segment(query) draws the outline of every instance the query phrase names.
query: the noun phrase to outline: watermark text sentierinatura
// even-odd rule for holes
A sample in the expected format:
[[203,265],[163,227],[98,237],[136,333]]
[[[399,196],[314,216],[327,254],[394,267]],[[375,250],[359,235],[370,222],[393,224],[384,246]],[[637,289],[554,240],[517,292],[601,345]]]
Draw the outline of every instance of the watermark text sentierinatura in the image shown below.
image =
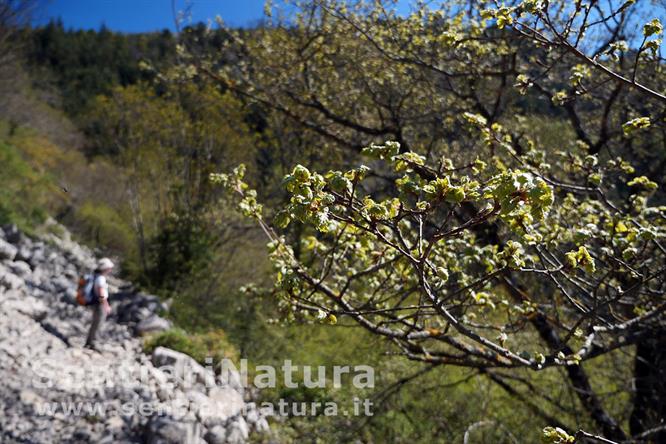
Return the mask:
[[[189,412],[196,412],[200,417],[215,416],[227,410],[224,399],[216,401],[196,402],[182,397],[164,402],[148,401],[131,401],[120,404],[107,403],[95,401],[56,401],[52,402],[44,401],[35,404],[35,411],[37,415],[42,416],[88,417],[137,416],[151,417],[155,415],[176,418],[186,418]],[[350,402],[342,403],[335,401],[295,401],[281,398],[273,402],[264,401],[256,407],[263,417],[346,416],[373,416],[373,400],[354,397]],[[235,413],[245,416],[248,404],[245,404],[241,410]]]
[[[47,358],[32,363],[33,377],[32,383],[35,388],[59,389],[73,393],[85,393],[86,388],[92,389],[125,387],[132,389],[138,386],[151,384],[167,390],[179,389],[185,391],[194,388],[209,394],[217,388],[217,395],[214,400],[206,397],[197,401],[185,398],[178,398],[165,401],[153,400],[128,402],[119,406],[101,402],[83,401],[75,399],[59,402],[42,402],[37,407],[38,413],[46,416],[55,414],[80,416],[101,415],[138,415],[147,416],[166,414],[175,417],[184,417],[187,412],[196,412],[199,416],[227,411],[230,401],[246,388],[265,389],[269,388],[308,389],[340,388],[347,384],[357,390],[371,389],[375,387],[375,375],[373,367],[366,365],[340,365],[328,367],[324,366],[296,365],[290,360],[284,360],[281,365],[255,365],[250,372],[247,359],[240,359],[238,367],[232,360],[224,359],[215,365],[212,359],[205,359],[206,366],[202,366],[191,360],[178,360],[169,365],[157,366],[132,362],[121,363],[115,366],[101,365],[93,367],[66,366],[54,359]],[[343,405],[333,400],[304,402],[281,398],[268,402],[262,402],[258,408],[264,416],[372,416],[372,400],[355,397]]]
[[46,358],[32,362],[33,377],[32,384],[38,388],[78,388],[88,386],[96,387],[105,386],[120,386],[139,382],[145,384],[154,381],[161,385],[176,385],[182,388],[188,388],[200,384],[210,387],[221,385],[229,385],[246,388],[253,387],[258,389],[273,388],[280,386],[293,389],[303,387],[310,389],[331,387],[336,389],[348,384],[357,389],[375,388],[375,375],[373,367],[366,365],[337,365],[329,367],[325,366],[298,365],[287,359],[280,366],[268,365],[255,365],[250,375],[247,359],[240,359],[239,366],[229,359],[222,359],[216,366],[212,358],[207,358],[203,367],[193,361],[177,361],[171,364],[157,367],[149,364],[140,365],[132,364],[114,366],[102,365],[90,367],[72,366],[63,368],[62,364],[53,358]]

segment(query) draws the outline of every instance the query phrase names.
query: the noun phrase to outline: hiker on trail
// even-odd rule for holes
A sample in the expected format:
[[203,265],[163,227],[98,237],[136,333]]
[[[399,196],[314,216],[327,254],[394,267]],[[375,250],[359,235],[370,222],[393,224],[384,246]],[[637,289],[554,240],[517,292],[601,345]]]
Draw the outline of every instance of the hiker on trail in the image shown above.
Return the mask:
[[90,305],[93,311],[93,316],[85,347],[93,350],[98,351],[95,345],[95,338],[106,316],[110,314],[111,310],[108,300],[108,286],[106,278],[110,273],[114,266],[113,262],[107,258],[103,258],[98,261],[97,266],[93,273],[92,280],[92,302]]

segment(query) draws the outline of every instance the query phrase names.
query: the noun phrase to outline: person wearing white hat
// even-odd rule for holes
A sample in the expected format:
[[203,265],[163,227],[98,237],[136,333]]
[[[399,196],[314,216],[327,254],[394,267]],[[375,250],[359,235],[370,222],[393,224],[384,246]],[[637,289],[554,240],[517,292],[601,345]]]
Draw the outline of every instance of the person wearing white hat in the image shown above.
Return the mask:
[[108,286],[106,278],[113,269],[114,265],[110,259],[105,257],[99,260],[94,271],[93,284],[92,290],[93,298],[96,302],[91,305],[93,312],[92,321],[85,345],[85,347],[93,350],[98,351],[95,345],[96,336],[106,316],[110,315],[111,309],[108,300]]

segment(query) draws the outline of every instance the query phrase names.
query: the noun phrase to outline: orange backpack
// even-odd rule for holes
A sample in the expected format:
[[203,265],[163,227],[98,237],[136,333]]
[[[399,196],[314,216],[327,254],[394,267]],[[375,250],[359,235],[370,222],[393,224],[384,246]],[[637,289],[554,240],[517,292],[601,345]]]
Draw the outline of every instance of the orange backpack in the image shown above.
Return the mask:
[[93,304],[95,299],[93,290],[94,286],[94,275],[88,275],[86,276],[81,276],[78,281],[77,291],[76,296],[76,300],[79,305],[85,306]]

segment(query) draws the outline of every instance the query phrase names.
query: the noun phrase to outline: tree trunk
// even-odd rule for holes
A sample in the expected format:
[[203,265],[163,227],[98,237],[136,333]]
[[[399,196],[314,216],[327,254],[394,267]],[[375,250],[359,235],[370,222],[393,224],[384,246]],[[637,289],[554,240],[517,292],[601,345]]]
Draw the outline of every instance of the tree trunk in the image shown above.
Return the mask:
[[[603,433],[604,437],[618,441],[623,441],[627,438],[624,432],[615,419],[608,414],[602,405],[601,401],[592,388],[587,374],[584,369],[582,364],[566,366],[566,372],[579,400],[590,416],[601,429]],[[549,346],[551,350],[560,350],[566,355],[572,354],[573,350],[568,346],[564,346],[552,327],[549,324],[545,316],[539,313],[532,318],[532,323],[541,337]]]
[[[659,427],[666,427],[666,327],[657,330],[650,336],[637,344],[634,368],[634,382],[635,394],[633,402],[633,409],[630,419],[630,431],[633,437]],[[666,429],[645,436],[645,442],[656,443],[666,443]]]
[[[566,372],[570,382],[573,387],[578,398],[582,405],[593,420],[602,431],[604,437],[619,442],[624,441],[628,438],[617,421],[606,412],[600,399],[592,389],[588,375],[582,365],[570,365],[566,367]],[[541,338],[551,350],[560,350],[566,355],[572,354],[573,350],[568,346],[563,344],[557,333],[546,317],[541,313],[537,312],[531,319],[532,324]],[[519,301],[529,300],[525,291],[516,284],[509,276],[505,276],[503,281],[510,294]]]

